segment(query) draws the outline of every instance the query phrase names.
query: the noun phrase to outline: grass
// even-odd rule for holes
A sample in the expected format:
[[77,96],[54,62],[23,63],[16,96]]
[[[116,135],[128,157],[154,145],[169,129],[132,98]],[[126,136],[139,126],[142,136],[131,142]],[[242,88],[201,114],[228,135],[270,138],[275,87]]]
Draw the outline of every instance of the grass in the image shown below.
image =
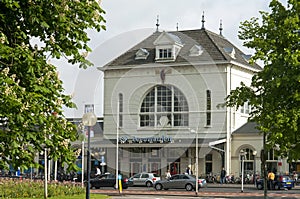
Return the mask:
[[[80,194],[82,195],[70,196],[64,196],[52,197],[47,198],[49,199],[85,199],[86,195],[84,194]],[[106,199],[110,198],[110,196],[99,194],[90,194],[90,199]],[[32,199],[30,198],[14,198],[17,199]],[[43,198],[33,198],[36,199],[45,199]]]

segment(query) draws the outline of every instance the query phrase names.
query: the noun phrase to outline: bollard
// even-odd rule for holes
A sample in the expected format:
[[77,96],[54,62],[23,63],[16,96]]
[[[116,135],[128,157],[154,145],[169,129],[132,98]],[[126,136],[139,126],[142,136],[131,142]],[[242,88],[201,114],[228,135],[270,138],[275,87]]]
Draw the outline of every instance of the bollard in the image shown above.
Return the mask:
[[118,177],[119,183],[119,193],[122,194],[122,177],[119,173]]

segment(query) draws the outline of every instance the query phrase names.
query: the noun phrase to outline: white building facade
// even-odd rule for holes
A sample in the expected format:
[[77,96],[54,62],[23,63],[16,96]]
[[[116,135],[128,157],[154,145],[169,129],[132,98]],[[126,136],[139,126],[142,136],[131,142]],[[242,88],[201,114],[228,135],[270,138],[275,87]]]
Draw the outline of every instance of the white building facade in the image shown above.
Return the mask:
[[[248,121],[249,108],[246,104],[242,109],[229,108],[225,106],[225,99],[233,89],[239,86],[241,82],[250,86],[252,75],[262,69],[257,65],[252,65],[248,63],[249,56],[243,53],[222,36],[202,28],[197,30],[166,32],[156,32],[105,66],[98,69],[104,72],[104,115],[103,140],[100,146],[106,150],[106,162],[108,170],[112,172],[116,168],[122,172],[130,175],[140,172],[155,172],[163,175],[168,168],[172,174],[179,173],[184,173],[186,168],[190,167],[195,172],[196,158],[198,158],[198,167],[199,175],[205,175],[209,173],[219,173],[224,166],[228,173],[233,173],[232,169],[237,167],[232,165],[237,149],[232,146],[232,133]],[[196,155],[196,145],[198,145],[198,155]]]

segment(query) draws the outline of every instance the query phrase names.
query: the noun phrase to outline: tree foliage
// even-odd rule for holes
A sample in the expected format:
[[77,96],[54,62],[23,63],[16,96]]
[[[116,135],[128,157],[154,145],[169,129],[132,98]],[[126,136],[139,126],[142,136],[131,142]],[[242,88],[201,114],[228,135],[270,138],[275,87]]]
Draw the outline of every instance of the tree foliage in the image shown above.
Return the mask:
[[264,64],[263,70],[255,75],[252,80],[251,86],[247,86],[243,84],[238,88],[232,91],[227,100],[228,106],[239,106],[248,100],[252,108],[251,119],[257,122],[260,130],[266,134],[267,144],[267,148],[275,148],[279,155],[283,157],[287,157],[291,160],[296,160],[300,158],[300,84],[300,35],[297,31],[300,31],[300,20],[299,16],[300,10],[300,2],[297,0],[289,0],[286,7],[281,4],[278,0],[272,0],[269,6],[271,10],[270,13],[266,12],[260,12],[261,16],[261,21],[257,18],[253,18],[247,21],[241,23],[241,30],[238,37],[243,40],[245,46],[256,50],[252,60],[262,60]]
[[[87,52],[92,51],[87,44],[89,40],[86,30],[91,29],[101,30],[105,29],[103,16],[101,16],[104,12],[95,0],[0,0],[0,120],[0,168],[10,165],[26,168],[30,166],[37,166],[34,159],[45,147],[49,150],[50,157],[72,165],[77,155],[70,144],[77,139],[77,128],[65,119],[61,107],[76,107],[71,101],[71,97],[63,93],[62,83],[57,74],[57,68],[48,61],[48,59],[66,57],[71,64],[79,64],[81,68],[92,65],[85,57]],[[38,40],[35,45],[32,40]]]

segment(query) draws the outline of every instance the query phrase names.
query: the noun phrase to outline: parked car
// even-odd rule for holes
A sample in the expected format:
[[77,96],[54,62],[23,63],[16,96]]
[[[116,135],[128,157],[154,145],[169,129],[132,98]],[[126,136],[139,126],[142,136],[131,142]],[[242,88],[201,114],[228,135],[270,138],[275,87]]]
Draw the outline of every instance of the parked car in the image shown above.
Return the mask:
[[[112,187],[116,188],[116,176],[113,174],[104,174],[97,176],[94,178],[90,179],[90,188],[93,188],[100,189],[100,187]],[[133,182],[129,180],[126,176],[121,175],[122,177],[121,179],[122,183],[122,187],[123,189],[127,189],[128,187],[133,185]]]
[[154,182],[161,179],[159,175],[155,173],[140,173],[136,174],[129,178],[132,182],[133,180],[133,186],[142,186],[153,187]]
[[[186,189],[187,191],[191,191],[195,189],[196,187],[196,179],[194,176],[186,174],[176,174],[172,176],[169,179],[156,181],[154,184],[154,188],[157,190],[162,190],[162,189],[166,190],[171,189]],[[200,180],[199,178],[197,182],[198,183],[198,187],[199,189],[202,185],[200,184]]]
[[[198,180],[199,186],[202,188],[207,187],[207,183],[206,179],[199,177]],[[194,175],[193,177],[195,177]]]
[[[295,182],[292,178],[287,175],[276,175],[274,181],[274,189],[282,189],[282,188],[290,190],[291,189],[295,186]],[[264,189],[264,179],[259,179],[256,183],[257,189]],[[267,184],[267,188],[270,189],[269,184],[268,182]]]

